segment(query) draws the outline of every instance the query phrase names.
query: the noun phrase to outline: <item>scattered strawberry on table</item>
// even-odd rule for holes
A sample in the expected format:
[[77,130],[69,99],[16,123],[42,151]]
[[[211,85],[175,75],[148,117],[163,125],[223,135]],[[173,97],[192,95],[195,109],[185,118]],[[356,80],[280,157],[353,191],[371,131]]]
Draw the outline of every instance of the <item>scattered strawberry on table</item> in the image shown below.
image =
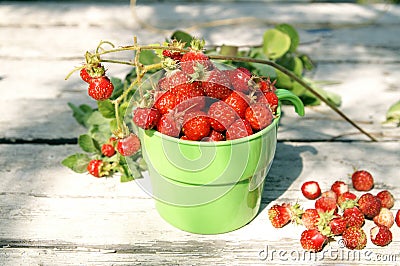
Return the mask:
[[[370,172],[363,170],[359,170],[352,173],[352,187],[356,192],[350,191],[350,186],[343,181],[339,180],[334,182],[329,190],[322,193],[318,182],[313,180],[304,182],[301,187],[301,191],[304,197],[309,200],[314,200],[314,208],[302,209],[299,203],[293,205],[289,203],[275,204],[268,210],[269,219],[272,225],[276,228],[282,228],[291,222],[302,225],[306,228],[300,236],[300,243],[303,249],[314,252],[320,252],[328,242],[341,239],[341,243],[349,249],[359,250],[364,248],[368,241],[378,246],[386,246],[390,244],[393,237],[391,229],[395,222],[400,228],[400,209],[394,214],[391,208],[394,206],[395,198],[389,190],[381,190],[374,196],[370,191],[374,186],[374,179]],[[367,233],[363,228],[366,223],[374,222],[374,226]],[[360,194],[359,198],[356,194]]]
[[137,126],[146,130],[154,129],[168,136],[194,141],[214,141],[231,140],[249,136],[265,128],[271,124],[274,118],[278,104],[274,83],[269,80],[254,76],[245,68],[241,67],[234,69],[221,69],[208,58],[202,51],[204,42],[194,39],[188,52],[181,54],[171,51],[163,51],[166,72],[158,81],[152,93],[153,101],[137,108],[133,112],[133,121]]

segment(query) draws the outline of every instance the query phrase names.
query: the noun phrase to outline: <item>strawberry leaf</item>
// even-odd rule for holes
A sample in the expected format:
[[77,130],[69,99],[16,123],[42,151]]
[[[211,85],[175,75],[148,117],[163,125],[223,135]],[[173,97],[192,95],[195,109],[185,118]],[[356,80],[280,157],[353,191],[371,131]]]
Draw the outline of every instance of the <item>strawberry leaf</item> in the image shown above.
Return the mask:
[[291,43],[290,37],[285,33],[276,29],[270,29],[264,33],[263,40],[263,44],[262,46],[264,54],[265,54],[271,59],[276,59],[282,57],[285,53],[289,51]]
[[104,116],[102,117],[109,118],[114,118],[115,116],[115,110],[114,105],[110,100],[107,100],[103,101],[98,101],[98,108],[99,112]]
[[394,104],[390,106],[386,114],[386,119],[385,124],[394,124],[398,126],[400,126],[400,101],[399,101]]
[[123,93],[124,89],[124,84],[121,79],[113,77],[110,78],[110,79],[114,87],[114,90],[112,96],[111,95],[110,99],[114,100],[120,96]]
[[191,42],[193,39],[193,37],[189,34],[183,31],[178,30],[173,33],[171,37],[171,40],[175,39],[180,42],[185,43],[185,47],[189,47]]
[[91,153],[100,152],[100,149],[98,144],[93,138],[86,134],[82,134],[84,135],[80,135],[78,139],[78,144],[82,149],[83,151]]
[[85,173],[87,170],[87,166],[90,160],[89,156],[85,154],[78,153],[76,154],[70,155],[70,156],[64,159],[61,163],[65,166],[77,173]]
[[299,42],[299,35],[296,29],[290,25],[288,24],[280,24],[275,27],[275,28],[280,31],[286,34],[290,37],[290,46],[289,51],[291,52],[295,52],[298,46]]
[[84,104],[79,106],[79,107],[71,103],[68,103],[68,106],[72,109],[73,113],[73,117],[75,118],[78,123],[85,127],[88,127],[87,122],[87,121],[93,112],[94,111],[92,107]]
[[161,60],[159,56],[153,51],[149,50],[144,50],[140,52],[139,58],[139,62],[145,65],[149,65],[159,63]]

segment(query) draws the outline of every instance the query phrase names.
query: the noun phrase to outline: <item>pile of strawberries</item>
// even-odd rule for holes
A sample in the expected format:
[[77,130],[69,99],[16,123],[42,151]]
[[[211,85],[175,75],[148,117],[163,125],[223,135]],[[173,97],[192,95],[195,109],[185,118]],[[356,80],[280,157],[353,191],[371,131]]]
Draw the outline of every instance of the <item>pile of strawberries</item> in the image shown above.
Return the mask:
[[219,141],[236,139],[248,136],[265,128],[273,121],[278,104],[278,99],[275,93],[274,83],[267,79],[252,76],[248,69],[240,67],[236,69],[219,69],[199,48],[199,42],[195,40],[190,51],[184,53],[168,50],[163,50],[164,61],[169,67],[165,74],[158,82],[152,92],[153,98],[150,105],[136,108],[133,112],[133,122],[138,126],[146,130],[154,129],[166,135],[187,140],[198,141]]
[[374,187],[374,180],[371,174],[365,170],[357,170],[352,175],[352,185],[355,190],[364,192],[359,197],[354,193],[349,190],[349,186],[344,181],[335,181],[329,190],[322,193],[318,182],[314,181],[308,181],[302,184],[301,190],[303,195],[310,200],[315,200],[314,208],[303,210],[298,203],[292,205],[286,203],[273,205],[268,211],[269,219],[274,227],[281,228],[292,221],[298,224],[302,224],[306,229],[301,235],[300,242],[303,248],[310,251],[317,252],[321,251],[326,244],[335,237],[341,236],[341,240],[344,246],[350,249],[362,249],[366,246],[368,237],[363,228],[366,220],[371,220],[374,224],[369,233],[369,237],[372,243],[378,246],[387,246],[392,240],[391,228],[395,222],[400,228],[400,210],[394,215],[391,209],[394,205],[394,196],[387,190],[383,190],[375,195],[369,192]]

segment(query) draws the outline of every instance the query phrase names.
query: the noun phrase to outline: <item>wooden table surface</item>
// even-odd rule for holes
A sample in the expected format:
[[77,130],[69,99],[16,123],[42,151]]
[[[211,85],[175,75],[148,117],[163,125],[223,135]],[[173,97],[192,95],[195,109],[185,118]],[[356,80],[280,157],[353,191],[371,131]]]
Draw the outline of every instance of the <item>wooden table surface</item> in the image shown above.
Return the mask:
[[[77,151],[76,138],[85,131],[75,123],[67,103],[95,105],[87,96],[85,86],[76,75],[66,82],[63,78],[72,68],[81,64],[84,52],[95,48],[99,40],[108,40],[120,45],[132,44],[133,35],[137,35],[140,43],[162,42],[166,36],[143,28],[133,17],[128,4],[124,2],[93,4],[31,2],[27,3],[0,2],[0,181],[0,265],[208,265],[327,264],[400,265],[400,228],[395,225],[392,229],[394,240],[389,246],[381,248],[372,244],[370,240],[364,250],[350,253],[336,240],[311,259],[303,258],[299,237],[303,227],[290,225],[282,229],[274,229],[268,221],[267,209],[276,203],[297,201],[305,206],[313,205],[301,195],[300,186],[306,180],[318,180],[324,191],[336,180],[350,181],[349,175],[354,167],[368,170],[374,175],[376,183],[372,193],[388,188],[397,198],[393,212],[400,208],[399,162],[400,158],[400,128],[382,125],[388,107],[400,99],[400,6],[315,3],[266,3],[260,0],[250,3],[218,3],[187,4],[159,2],[139,5],[136,10],[141,20],[154,26],[172,30],[183,26],[191,26],[214,19],[227,19],[250,16],[259,19],[257,23],[195,29],[192,33],[205,38],[209,44],[257,44],[261,42],[262,33],[274,23],[290,23],[299,30],[301,39],[300,50],[311,55],[318,67],[308,76],[314,80],[330,81],[333,85],[323,87],[341,95],[343,100],[341,110],[379,140],[373,143],[326,106],[307,107],[305,118],[298,118],[291,107],[285,106],[279,130],[276,156],[267,178],[260,212],[250,224],[233,232],[217,235],[198,235],[180,231],[162,220],[155,209],[153,199],[138,187],[135,182],[120,183],[118,178],[96,179],[88,175],[74,173],[59,164],[63,158]],[[123,77],[127,72],[127,67],[113,67],[108,70],[111,76]],[[367,221],[365,229],[368,233],[373,222]]]

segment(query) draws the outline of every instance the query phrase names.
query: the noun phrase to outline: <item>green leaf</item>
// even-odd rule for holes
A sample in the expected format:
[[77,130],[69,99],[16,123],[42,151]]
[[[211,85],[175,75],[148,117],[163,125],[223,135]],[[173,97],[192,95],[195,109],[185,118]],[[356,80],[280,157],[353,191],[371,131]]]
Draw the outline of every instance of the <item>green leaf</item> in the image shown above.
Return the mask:
[[294,66],[292,72],[293,70],[294,74],[298,76],[298,77],[302,77],[303,73],[303,63],[301,59],[297,57],[295,57],[294,60]]
[[87,122],[87,126],[100,125],[108,124],[109,123],[109,119],[105,118],[99,111],[95,111],[88,117]]
[[118,128],[117,120],[116,119],[112,119],[110,122],[110,130],[111,132],[115,132]]
[[220,49],[220,55],[229,56],[237,56],[238,50],[239,49],[238,46],[222,45]]
[[64,159],[61,163],[63,165],[69,168],[75,172],[80,173],[85,173],[87,170],[87,166],[90,161],[90,159],[88,155],[84,154],[77,153],[77,154],[70,155],[70,156]]
[[180,30],[178,30],[174,32],[171,37],[172,40],[175,39],[178,41],[182,41],[180,42],[185,43],[185,47],[189,47],[190,46],[190,42],[194,39],[193,38],[190,34]]
[[114,100],[120,96],[123,92],[124,88],[124,84],[122,80],[118,78],[112,77],[110,79],[114,87],[114,90],[110,99]]
[[72,109],[73,113],[73,117],[75,118],[78,123],[85,127],[88,127],[87,122],[88,118],[90,117],[93,112],[94,109],[91,106],[87,105],[84,104],[79,106],[79,107],[71,103],[68,103],[68,106]]
[[265,32],[263,38],[263,46],[262,44],[264,54],[266,54],[269,58],[274,59],[276,59],[282,56],[287,52],[289,51],[291,45],[291,41],[289,36],[285,33],[279,30],[275,29],[270,29]]
[[94,125],[90,128],[89,133],[92,138],[98,143],[105,143],[108,141],[112,134],[109,126],[109,122],[106,124],[98,125]]
[[277,74],[275,70],[272,66],[262,64],[258,64],[252,63],[252,67],[254,67],[255,71],[254,71],[258,76],[265,77],[270,77],[272,80],[277,78]]
[[82,149],[83,151],[91,153],[99,152],[98,145],[95,144],[95,140],[87,134],[82,134],[84,135],[80,135],[78,139],[78,144]]
[[398,127],[400,124],[400,101],[399,101],[394,104],[390,106],[386,114],[386,122],[384,123],[390,123],[397,124]]
[[144,50],[140,52],[139,58],[139,62],[145,65],[149,65],[158,63],[162,60],[160,58],[154,51],[150,50]]
[[115,116],[115,108],[113,103],[109,100],[104,100],[106,101],[98,101],[98,108],[99,112],[104,116],[102,117],[109,118],[114,118]]
[[[279,70],[275,70],[276,72],[277,78],[276,87],[288,89],[291,89],[293,87],[293,83],[291,79],[285,74]],[[299,94],[296,94],[295,92],[295,94],[299,96]],[[301,88],[303,88],[302,86]]]
[[313,69],[314,68],[314,64],[310,58],[306,55],[302,54],[304,55],[300,55],[299,57],[303,63],[304,68],[309,71]]
[[289,51],[291,52],[295,52],[298,46],[300,40],[299,35],[296,29],[292,26],[288,24],[280,24],[275,27],[275,28],[282,32],[287,34],[290,38],[290,44]]

